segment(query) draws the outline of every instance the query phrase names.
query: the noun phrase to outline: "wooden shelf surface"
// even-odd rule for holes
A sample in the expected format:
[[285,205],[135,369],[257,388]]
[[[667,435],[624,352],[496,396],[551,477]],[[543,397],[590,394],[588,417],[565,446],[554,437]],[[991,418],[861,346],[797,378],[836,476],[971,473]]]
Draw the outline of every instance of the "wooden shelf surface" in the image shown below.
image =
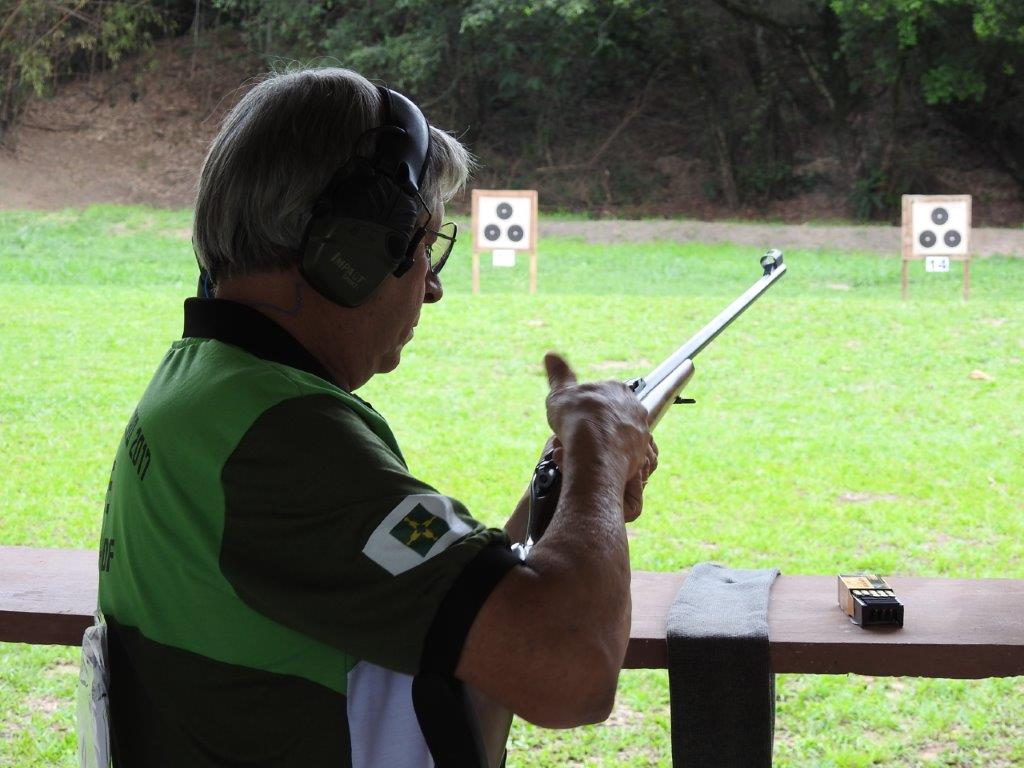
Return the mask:
[[[771,659],[776,673],[853,674],[969,678],[1024,675],[1024,579],[951,579],[894,577],[888,578],[905,608],[905,626],[901,629],[863,629],[851,623],[837,606],[836,576],[781,575],[771,589],[768,615]],[[96,605],[97,554],[93,551],[0,546],[0,641],[42,644],[78,645]],[[666,664],[666,616],[686,574],[635,571],[632,582],[633,613],[631,635],[625,666],[629,668],[664,668]]]
[[[905,607],[905,627],[864,629],[853,624],[837,605],[837,576],[780,575],[771,588],[768,614],[770,649],[774,671],[822,674],[855,673],[868,675],[973,678],[1024,675],[1024,579],[962,579],[886,577]],[[666,615],[686,573],[634,572],[632,585],[633,607],[631,638],[626,660],[626,668],[664,668],[666,664]]]

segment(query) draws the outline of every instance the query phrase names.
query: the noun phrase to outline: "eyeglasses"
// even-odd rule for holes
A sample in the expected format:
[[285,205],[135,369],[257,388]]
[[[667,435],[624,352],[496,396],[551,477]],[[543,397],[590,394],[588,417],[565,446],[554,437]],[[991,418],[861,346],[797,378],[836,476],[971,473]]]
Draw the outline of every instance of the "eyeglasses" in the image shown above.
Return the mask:
[[[447,260],[456,242],[457,228],[455,222],[444,222],[436,231],[424,226],[424,232],[433,235],[435,239],[433,243],[425,246],[425,252],[431,270],[435,275],[439,274]],[[439,254],[434,256],[436,250]]]

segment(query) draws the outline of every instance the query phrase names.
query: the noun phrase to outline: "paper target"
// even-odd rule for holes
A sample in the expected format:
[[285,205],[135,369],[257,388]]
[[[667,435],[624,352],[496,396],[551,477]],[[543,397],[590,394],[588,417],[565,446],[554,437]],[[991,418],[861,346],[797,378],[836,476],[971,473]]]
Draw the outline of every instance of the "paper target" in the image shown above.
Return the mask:
[[510,249],[518,251],[535,250],[535,226],[535,198],[526,191],[495,192],[479,190],[474,198],[475,208],[475,236],[474,249],[479,250]]
[[920,258],[935,255],[964,256],[968,255],[968,247],[970,220],[970,207],[968,201],[949,198],[929,198],[929,196],[912,196],[911,201],[911,235],[912,255]]
[[537,293],[537,239],[538,199],[536,190],[489,190],[473,189],[472,194],[471,224],[472,242],[472,289],[474,294],[479,293],[481,280],[480,257],[482,253],[490,253],[492,267],[515,268],[517,253],[529,253],[529,293]]

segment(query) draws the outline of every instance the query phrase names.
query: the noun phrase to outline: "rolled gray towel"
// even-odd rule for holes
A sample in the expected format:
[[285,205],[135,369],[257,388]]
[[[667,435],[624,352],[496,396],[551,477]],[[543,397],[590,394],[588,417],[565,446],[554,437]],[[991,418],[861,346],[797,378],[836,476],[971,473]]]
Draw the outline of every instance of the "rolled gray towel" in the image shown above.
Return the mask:
[[677,768],[768,768],[772,765],[775,701],[774,680],[769,653],[767,610],[770,587],[779,573],[778,569],[742,570],[703,562],[692,568],[668,613],[667,638],[673,765]]

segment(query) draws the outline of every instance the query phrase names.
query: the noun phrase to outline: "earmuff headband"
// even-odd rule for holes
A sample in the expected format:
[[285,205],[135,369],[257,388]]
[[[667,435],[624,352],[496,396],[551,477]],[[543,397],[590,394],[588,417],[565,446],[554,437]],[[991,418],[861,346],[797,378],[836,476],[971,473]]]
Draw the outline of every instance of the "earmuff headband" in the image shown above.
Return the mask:
[[393,169],[388,169],[395,181],[406,194],[414,196],[419,192],[426,170],[429,153],[430,137],[428,124],[418,107],[402,94],[382,86],[378,86],[385,109],[385,125],[397,127],[402,132],[382,132],[378,139],[377,157],[384,161],[394,163]]

